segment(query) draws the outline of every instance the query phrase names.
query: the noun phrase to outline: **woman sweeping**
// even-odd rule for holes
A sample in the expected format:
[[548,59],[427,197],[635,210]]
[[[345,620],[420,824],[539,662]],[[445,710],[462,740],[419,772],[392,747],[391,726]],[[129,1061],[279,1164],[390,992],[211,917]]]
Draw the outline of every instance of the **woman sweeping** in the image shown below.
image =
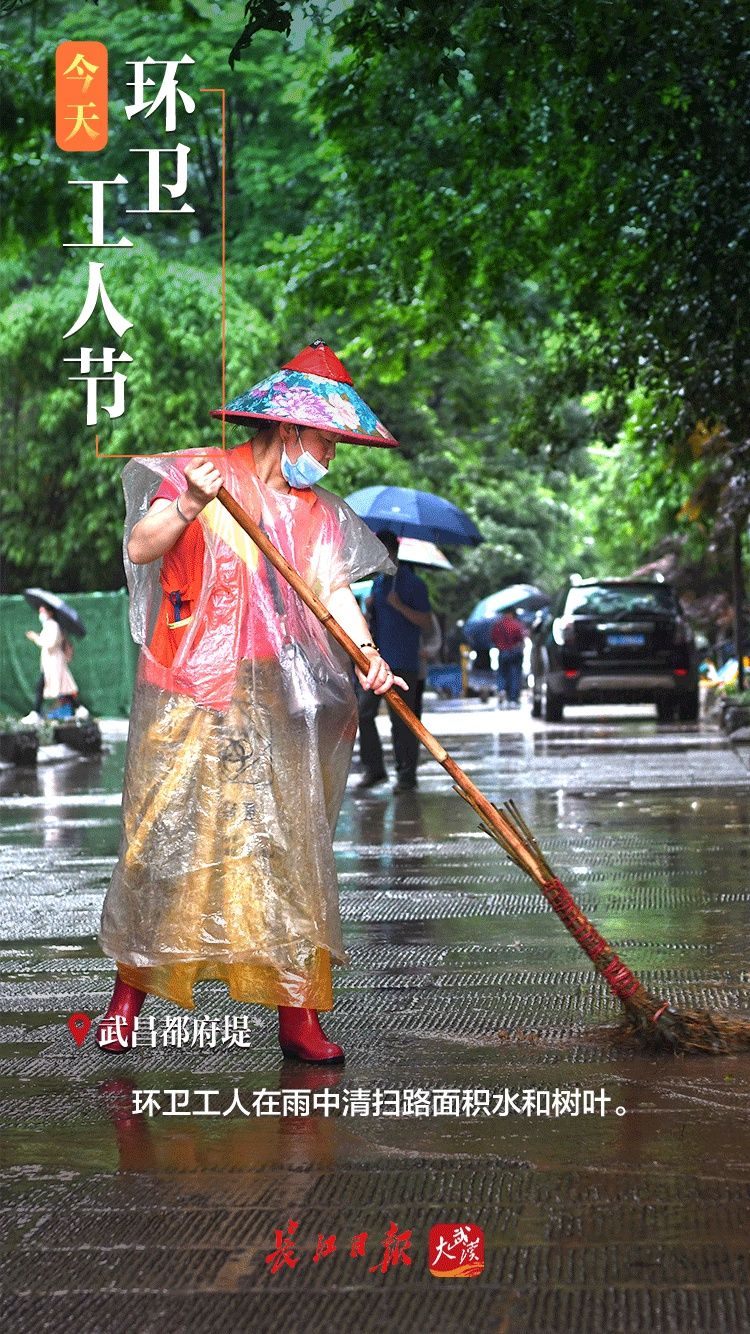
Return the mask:
[[260,427],[250,441],[229,451],[196,451],[130,461],[124,472],[127,512],[125,550],[134,637],[143,645],[132,707],[123,796],[123,828],[119,858],[103,908],[100,938],[103,951],[118,962],[113,998],[96,1034],[100,1046],[117,1052],[131,1045],[135,1018],[149,992],[191,1009],[196,981],[222,979],[235,1000],[277,1007],[282,1052],[306,1061],[342,1061],[345,1053],[322,1032],[317,1012],[333,1009],[331,960],[344,962],[332,841],[356,735],[357,710],[346,658],[316,619],[216,499],[221,483],[259,524],[369,658],[368,671],[356,671],[362,687],[382,693],[400,681],[379,654],[349,584],[390,564],[384,547],[343,501],[315,485],[325,473],[339,441],[394,447],[397,443],[358,395],[343,365],[324,344],[315,342],[279,371],[212,415]]

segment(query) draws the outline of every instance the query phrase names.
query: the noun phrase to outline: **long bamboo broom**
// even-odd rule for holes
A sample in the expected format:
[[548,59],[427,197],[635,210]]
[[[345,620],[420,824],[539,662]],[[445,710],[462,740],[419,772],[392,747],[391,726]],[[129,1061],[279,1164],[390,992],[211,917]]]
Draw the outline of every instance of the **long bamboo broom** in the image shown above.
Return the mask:
[[[391,688],[383,697],[453,780],[453,787],[476,812],[485,831],[497,841],[511,859],[537,884],[550,906],[587,956],[625,1009],[625,1030],[649,1047],[676,1052],[698,1052],[718,1054],[750,1046],[750,1021],[704,1012],[674,1009],[668,1001],[651,994],[595,928],[549,865],[537,841],[514,802],[508,801],[501,810],[488,800],[404,702],[396,688]],[[367,673],[370,662],[296,571],[222,485],[216,497],[359,668]]]

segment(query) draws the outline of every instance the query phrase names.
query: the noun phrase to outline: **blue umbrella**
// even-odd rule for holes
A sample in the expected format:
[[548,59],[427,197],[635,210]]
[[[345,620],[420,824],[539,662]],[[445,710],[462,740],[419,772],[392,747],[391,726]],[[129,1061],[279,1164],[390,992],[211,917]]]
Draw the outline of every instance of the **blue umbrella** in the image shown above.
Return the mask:
[[484,540],[472,520],[460,509],[450,502],[432,494],[412,489],[392,486],[376,485],[359,490],[346,497],[347,504],[375,531],[386,529],[400,536],[426,539],[438,544],[477,546]]
[[464,626],[464,635],[468,643],[476,649],[489,648],[491,644],[490,632],[494,621],[506,610],[512,607],[523,611],[532,612],[549,605],[551,600],[541,589],[529,584],[515,584],[507,587],[481,600],[473,609]]

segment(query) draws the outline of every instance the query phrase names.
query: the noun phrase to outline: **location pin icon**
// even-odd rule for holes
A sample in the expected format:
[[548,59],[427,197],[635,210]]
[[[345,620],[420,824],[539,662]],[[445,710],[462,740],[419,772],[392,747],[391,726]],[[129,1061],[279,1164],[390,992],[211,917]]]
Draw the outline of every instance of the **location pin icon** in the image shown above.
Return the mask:
[[88,1033],[91,1027],[92,1022],[89,1016],[82,1012],[75,1012],[68,1017],[67,1025],[76,1045],[80,1047],[85,1040]]

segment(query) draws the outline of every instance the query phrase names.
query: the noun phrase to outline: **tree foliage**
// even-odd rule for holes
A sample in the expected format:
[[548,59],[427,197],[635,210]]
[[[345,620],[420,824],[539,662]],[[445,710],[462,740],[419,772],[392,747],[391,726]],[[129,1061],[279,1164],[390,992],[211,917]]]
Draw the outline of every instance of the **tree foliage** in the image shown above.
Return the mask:
[[[6,22],[0,111],[11,132],[0,149],[0,179],[6,206],[0,216],[0,233],[5,253],[29,257],[40,275],[64,262],[64,242],[90,240],[91,189],[71,186],[70,179],[126,177],[127,186],[105,189],[105,236],[147,239],[167,256],[191,248],[193,262],[217,264],[221,226],[221,103],[218,95],[201,94],[201,87],[226,88],[227,236],[234,264],[258,264],[269,258],[268,246],[301,230],[322,183],[315,136],[319,117],[306,114],[310,69],[324,67],[323,48],[311,31],[299,51],[284,51],[280,39],[260,33],[253,46],[253,69],[234,73],[227,66],[227,46],[237,20],[214,5],[162,0],[126,7],[102,3],[85,11],[86,39],[104,41],[109,51],[111,134],[107,146],[95,155],[70,155],[55,146],[52,106],[55,49],[59,42],[81,35],[82,13],[61,0],[45,0],[14,18],[12,35]],[[177,130],[165,133],[163,111],[127,118],[133,59],[178,59],[186,53],[196,63],[179,68],[178,84],[195,99],[195,110],[189,114],[177,99]],[[176,204],[189,203],[194,213],[158,216],[127,211],[145,207],[148,195],[147,148],[173,149],[179,141],[188,147],[189,190]],[[162,180],[174,181],[174,161],[164,160]],[[171,206],[165,193],[162,207]]]
[[[82,303],[80,272],[72,263],[50,281],[18,296],[0,317],[0,359],[4,367],[4,388],[0,409],[7,486],[2,499],[2,547],[6,568],[5,591],[12,592],[32,583],[81,592],[122,586],[121,542],[123,509],[120,475],[123,459],[97,458],[93,430],[85,426],[85,386],[66,379],[78,371],[61,360],[74,353],[61,337]],[[137,312],[133,329],[126,331],[122,346],[134,360],[127,370],[127,410],[122,418],[99,428],[101,454],[134,454],[218,444],[216,424],[207,415],[221,398],[219,277],[174,261],[167,267],[152,248],[143,243],[132,253],[116,253],[106,266],[107,293],[120,313]],[[259,312],[235,295],[228,305],[229,344],[228,374],[235,383],[252,383],[278,354],[272,331]],[[85,329],[91,345],[112,343],[113,334],[101,315],[96,315]],[[109,402],[110,385],[100,387],[101,403]]]
[[[0,354],[7,365],[0,419],[18,486],[6,503],[4,535],[8,588],[44,577],[62,588],[111,587],[120,582],[118,465],[92,459],[92,433],[83,426],[83,387],[67,382],[62,334],[81,305],[84,251],[64,251],[64,240],[87,238],[90,194],[67,183],[72,176],[128,177],[127,189],[106,192],[107,235],[134,239],[131,253],[107,252],[107,290],[135,322],[123,345],[131,356],[128,414],[101,443],[120,452],[216,440],[205,413],[218,401],[219,100],[197,92],[201,86],[226,87],[229,340],[228,393],[239,392],[316,336],[328,340],[345,360],[361,390],[404,444],[401,453],[342,446],[329,483],[343,494],[381,479],[438,491],[470,510],[488,539],[476,552],[455,553],[457,574],[446,597],[457,614],[472,599],[519,578],[552,586],[569,571],[626,573],[675,531],[693,555],[711,540],[715,514],[744,515],[750,507],[747,289],[748,13],[728,0],[656,0],[647,8],[613,0],[603,9],[595,0],[462,0],[310,0],[294,5],[277,0],[145,0],[137,6],[38,0],[2,23],[4,77],[0,107],[11,129],[0,151],[0,181],[6,198],[0,285],[8,306],[0,326]],[[187,51],[197,63],[179,76],[198,104],[173,138],[190,146],[189,216],[130,215],[146,195],[146,156],[130,149],[173,146],[155,119],[126,119],[128,59],[177,59]],[[50,103],[55,45],[83,31],[109,46],[112,91],[110,145],[91,162],[72,159],[55,148]]]
[[[640,448],[647,452],[689,435],[698,419],[720,426],[725,468],[745,468],[750,358],[748,287],[750,85],[743,73],[750,55],[750,13],[725,0],[659,0],[645,8],[614,0],[605,9],[593,0],[496,4],[486,0],[443,0],[439,4],[354,0],[339,20],[335,38],[339,57],[319,94],[328,136],[338,150],[339,189],[319,202],[319,219],[299,244],[299,282],[327,309],[364,299],[368,332],[389,347],[448,345],[489,317],[539,326],[539,309],[528,293],[541,290],[562,338],[555,368],[559,393],[584,384],[602,391],[609,439],[618,431],[628,395],[637,382],[666,407],[641,424]],[[724,503],[746,509],[747,485],[724,488]],[[397,320],[380,320],[380,311],[395,309]]]

